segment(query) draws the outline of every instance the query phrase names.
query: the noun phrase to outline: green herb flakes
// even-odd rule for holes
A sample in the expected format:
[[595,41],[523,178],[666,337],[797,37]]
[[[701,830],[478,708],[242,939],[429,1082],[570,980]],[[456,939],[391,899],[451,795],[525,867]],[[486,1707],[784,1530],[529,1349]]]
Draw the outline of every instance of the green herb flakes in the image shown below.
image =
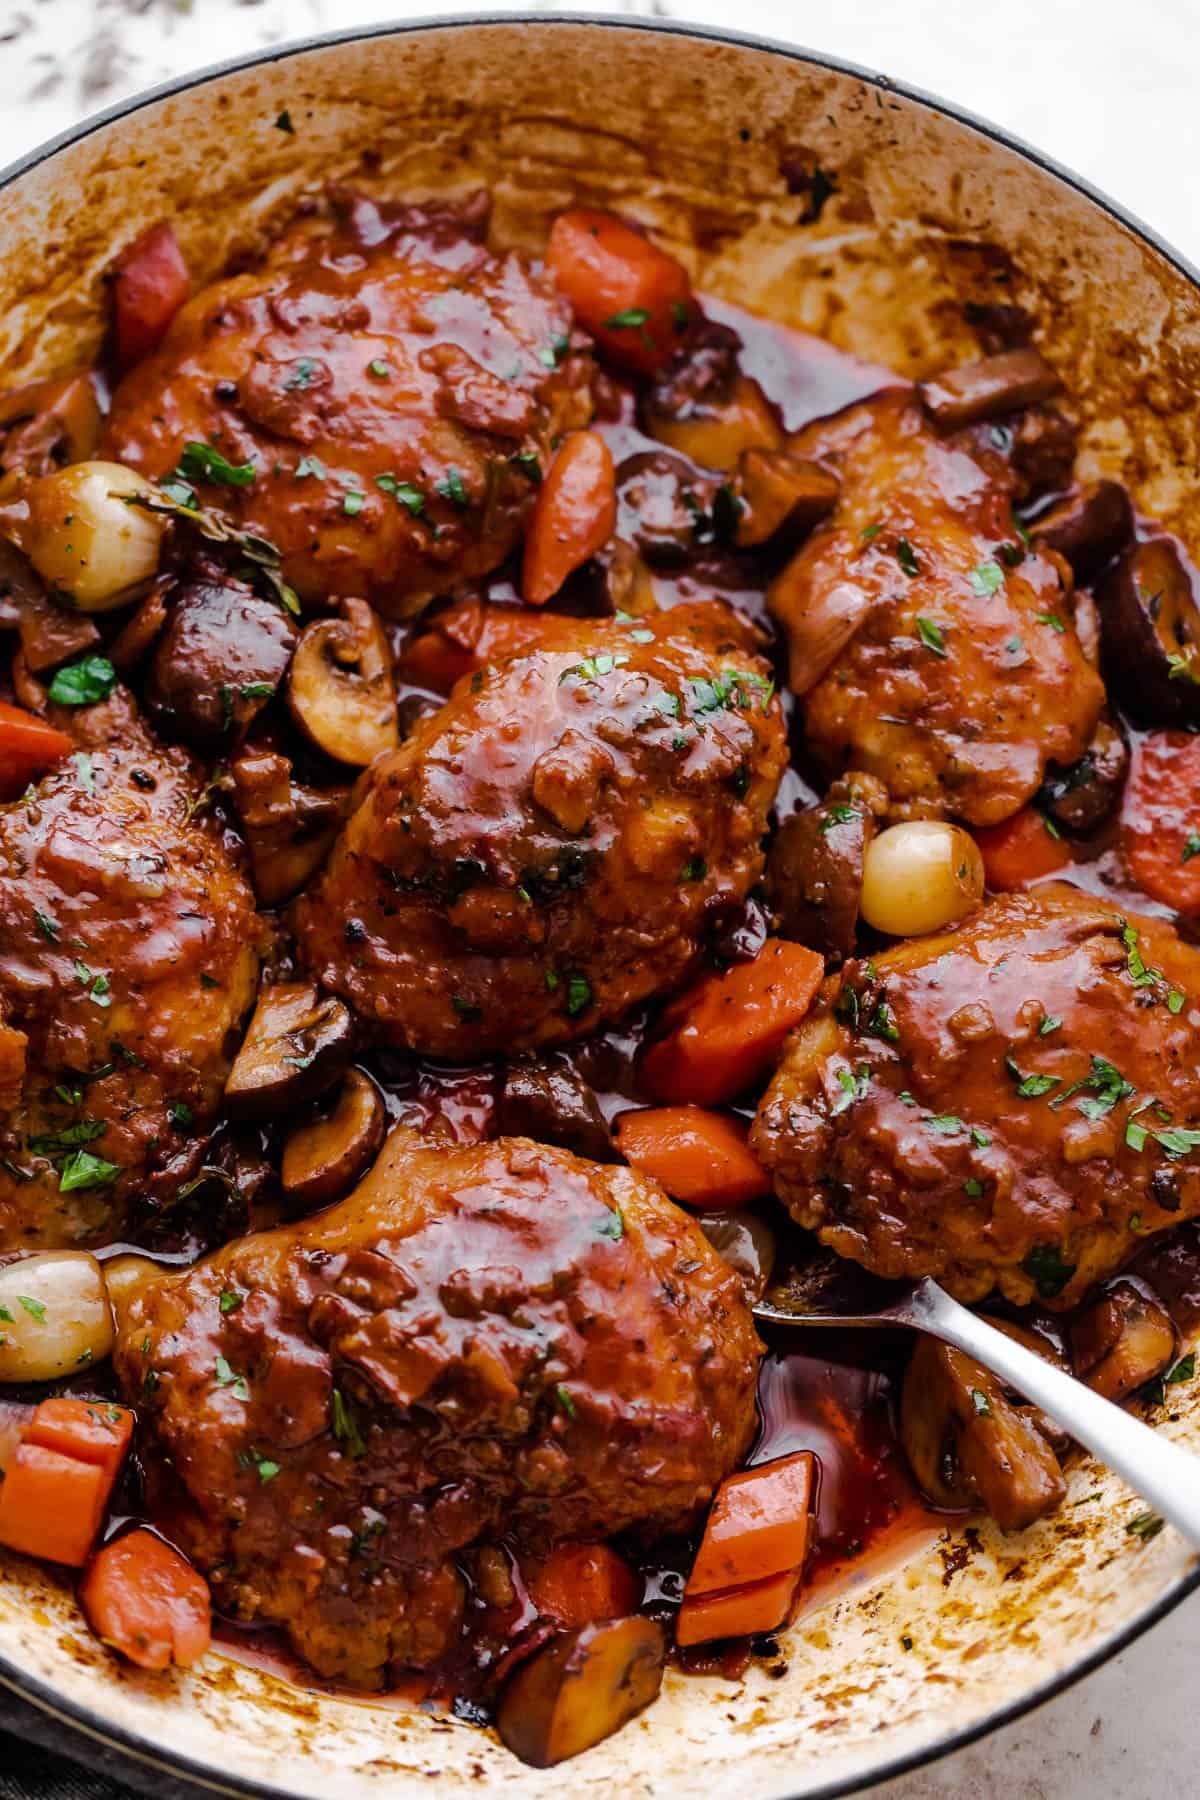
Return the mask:
[[977,1415],[988,1418],[991,1414],[991,1407],[987,1396],[980,1388],[972,1388],[970,1392],[973,1406]]
[[1048,1299],[1057,1297],[1065,1288],[1075,1273],[1075,1266],[1065,1262],[1055,1245],[1037,1245],[1029,1252],[1020,1266],[1034,1282],[1040,1297]]
[[177,475],[186,481],[202,481],[217,485],[244,487],[252,485],[256,477],[255,465],[250,462],[234,465],[219,451],[210,445],[196,441],[189,441],[185,445],[179,460]]
[[1004,571],[997,562],[986,562],[971,570],[969,579],[973,593],[978,597],[989,597],[995,595],[1004,583]]
[[947,655],[944,636],[941,628],[933,621],[923,616],[918,616],[916,620],[918,635],[922,644],[943,660]]
[[19,1294],[15,1297],[23,1309],[36,1321],[40,1323],[45,1319],[47,1310],[45,1304],[33,1297]]
[[1144,1541],[1150,1541],[1163,1530],[1164,1520],[1154,1511],[1143,1511],[1126,1522],[1125,1532]]
[[119,1173],[119,1167],[84,1150],[77,1150],[67,1157],[59,1172],[59,1190],[65,1192],[103,1186],[113,1181]]
[[331,1391],[330,1422],[333,1435],[351,1458],[358,1458],[365,1454],[367,1446],[354,1409],[351,1403],[339,1388],[335,1387]]
[[592,991],[588,981],[582,974],[574,973],[568,976],[567,985],[566,1010],[569,1017],[574,1018],[588,1009],[593,1001]]
[[113,691],[117,682],[116,670],[109,658],[96,654],[91,654],[74,663],[65,665],[57,671],[47,691],[49,699],[57,705],[80,706],[95,704],[107,699]]
[[895,552],[897,561],[902,571],[911,578],[918,576],[920,572],[920,564],[910,541],[905,537],[901,537],[897,540]]

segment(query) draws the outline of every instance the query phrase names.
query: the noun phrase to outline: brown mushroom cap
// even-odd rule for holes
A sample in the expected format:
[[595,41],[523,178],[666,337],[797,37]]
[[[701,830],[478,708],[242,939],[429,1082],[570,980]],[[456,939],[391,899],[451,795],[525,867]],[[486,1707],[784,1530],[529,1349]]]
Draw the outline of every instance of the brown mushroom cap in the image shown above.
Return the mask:
[[287,695],[292,717],[313,744],[338,762],[362,768],[399,743],[396,699],[390,651],[382,626],[371,607],[364,600],[351,598],[342,601],[342,618],[316,621],[304,630],[290,667]]
[[661,1625],[642,1617],[629,1617],[581,1627],[555,1639],[519,1668],[506,1687],[497,1712],[497,1728],[505,1745],[526,1763],[546,1768],[576,1755],[612,1734],[656,1697],[661,1686],[665,1659],[665,1638]]
[[340,1000],[320,993],[314,982],[294,982],[262,989],[249,1027],[226,1084],[224,1101],[231,1118],[254,1119],[268,1117],[280,1108],[315,1099],[333,1085],[348,1067],[353,1041],[352,1015]]
[[1091,1389],[1117,1402],[1162,1373],[1174,1359],[1178,1340],[1175,1327],[1165,1310],[1128,1281],[1119,1282],[1071,1322],[1071,1345],[1077,1372]]
[[281,1165],[281,1182],[288,1199],[297,1210],[310,1211],[330,1204],[351,1190],[368,1169],[383,1142],[386,1126],[386,1108],[376,1084],[361,1070],[350,1069],[330,1111],[293,1131],[285,1143]]

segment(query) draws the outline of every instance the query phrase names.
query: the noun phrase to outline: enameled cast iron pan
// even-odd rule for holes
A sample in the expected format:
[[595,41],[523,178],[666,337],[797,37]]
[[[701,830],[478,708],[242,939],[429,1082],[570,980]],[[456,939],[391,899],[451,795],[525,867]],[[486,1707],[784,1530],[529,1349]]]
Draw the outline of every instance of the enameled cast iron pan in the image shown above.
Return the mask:
[[[208,277],[286,218],[301,191],[338,176],[406,198],[489,185],[500,240],[536,248],[556,211],[577,200],[637,214],[692,267],[698,286],[913,376],[978,353],[960,307],[985,282],[1028,308],[1084,422],[1080,474],[1111,474],[1200,554],[1200,275],[1133,221],[1060,170],[937,103],[800,52],[732,37],[639,23],[546,17],[411,25],[316,41],[188,79],[124,106],[32,155],[0,178],[0,371],[5,386],[79,365],[100,341],[103,316],[101,271],[115,249],[159,217],[172,219],[193,272]],[[1134,1502],[1117,1481],[1084,1462],[1059,1513],[1017,1538],[962,1527],[802,1617],[787,1641],[787,1678],[772,1681],[753,1667],[742,1683],[669,1675],[662,1698],[633,1724],[577,1761],[541,1773],[521,1765],[484,1732],[456,1721],[292,1690],[264,1671],[211,1657],[195,1673],[148,1676],[116,1664],[87,1631],[68,1591],[18,1557],[0,1560],[0,1679],[39,1711],[42,1736],[85,1757],[106,1742],[131,1754],[148,1791],[165,1792],[167,1770],[217,1792],[402,1800],[436,1780],[439,1794],[601,1795],[742,1800],[841,1794],[952,1747],[1032,1704],[1113,1652],[1200,1581],[1195,1559],[1169,1529],[1149,1541],[1124,1530]],[[779,167],[803,150],[836,178],[836,193],[807,225]],[[1200,1385],[1180,1389],[1180,1416],[1164,1427],[1200,1450]],[[285,108],[295,133],[275,128]]]

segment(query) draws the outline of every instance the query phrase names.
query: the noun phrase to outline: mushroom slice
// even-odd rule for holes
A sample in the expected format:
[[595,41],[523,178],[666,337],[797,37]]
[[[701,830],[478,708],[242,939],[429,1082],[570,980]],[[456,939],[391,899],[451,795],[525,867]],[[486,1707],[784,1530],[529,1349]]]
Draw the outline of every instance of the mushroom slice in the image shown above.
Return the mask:
[[386,1126],[386,1108],[376,1084],[362,1071],[351,1068],[329,1112],[292,1132],[285,1143],[281,1165],[281,1180],[284,1191],[296,1209],[307,1211],[324,1207],[350,1191],[372,1163],[382,1143]]
[[851,772],[832,785],[823,804],[791,815],[776,831],[767,860],[766,879],[768,894],[779,921],[781,935],[816,948],[828,956],[847,957],[854,948],[862,888],[865,855],[888,804],[887,790],[871,775]]
[[342,618],[315,622],[304,630],[290,668],[287,696],[292,716],[312,743],[335,760],[356,767],[365,767],[384,751],[395,748],[399,741],[395,690],[389,646],[382,627],[372,608],[362,599],[349,598],[342,601]]
[[768,1221],[752,1210],[725,1211],[695,1213],[694,1220],[715,1250],[741,1276],[748,1303],[753,1304],[762,1298],[771,1280],[777,1256],[776,1234]]
[[600,1162],[619,1162],[611,1132],[592,1088],[566,1058],[548,1057],[544,1060],[520,1059],[507,1065],[497,1108],[497,1131],[504,1136],[523,1136],[571,1150],[578,1155]]
[[290,759],[270,749],[256,748],[242,752],[231,765],[235,801],[249,854],[256,893],[262,906],[273,907],[300,890],[323,862],[346,811],[349,788],[318,790],[295,781]]
[[19,634],[21,650],[30,673],[42,676],[65,661],[94,649],[100,641],[95,623],[89,618],[53,601],[29,560],[16,545],[0,535],[0,627],[15,627]]
[[657,1696],[662,1682],[666,1645],[662,1627],[650,1619],[634,1616],[585,1626],[553,1640],[517,1670],[503,1693],[497,1713],[497,1729],[506,1746],[523,1761],[535,1767],[549,1767],[586,1750],[618,1730]]
[[920,384],[919,393],[926,411],[940,431],[955,431],[982,421],[1029,408],[1054,396],[1062,383],[1035,349],[1023,348],[1005,352],[944,372]]
[[1177,1344],[1175,1327],[1165,1310],[1128,1281],[1120,1281],[1072,1322],[1070,1336],[1076,1372],[1090,1388],[1111,1400],[1120,1401],[1160,1374],[1173,1362]]
[[1066,768],[1048,770],[1042,793],[1048,811],[1056,822],[1070,831],[1085,834],[1094,830],[1115,811],[1120,802],[1129,766],[1129,748],[1120,730],[1111,718],[1102,715],[1087,751],[1077,762]]
[[1133,510],[1128,491],[1120,484],[1109,479],[1087,485],[1040,516],[1032,528],[1037,541],[1065,558],[1078,581],[1088,580],[1113,556],[1123,550],[1133,535],[1134,523]]
[[350,1012],[340,1000],[320,993],[313,982],[275,984],[261,992],[245,1038],[235,1060],[225,1088],[225,1106],[232,1119],[258,1119],[272,1115],[283,1105],[290,1106],[317,1098],[347,1071],[354,1032]]
[[739,459],[737,494],[741,504],[734,542],[741,548],[757,547],[769,541],[794,541],[808,532],[834,509],[841,487],[837,477],[819,463],[785,450],[747,449]]
[[1037,1414],[1010,1401],[1000,1380],[960,1351],[928,1337],[920,1337],[906,1372],[901,1399],[901,1440],[917,1482],[935,1504],[956,1508],[981,1503],[1004,1531],[1021,1530],[1057,1507],[1065,1496],[1066,1486],[1055,1452],[1039,1427]]
[[1103,580],[1097,591],[1106,668],[1132,717],[1142,725],[1200,724],[1200,612],[1190,574],[1171,539],[1156,538],[1132,546]]

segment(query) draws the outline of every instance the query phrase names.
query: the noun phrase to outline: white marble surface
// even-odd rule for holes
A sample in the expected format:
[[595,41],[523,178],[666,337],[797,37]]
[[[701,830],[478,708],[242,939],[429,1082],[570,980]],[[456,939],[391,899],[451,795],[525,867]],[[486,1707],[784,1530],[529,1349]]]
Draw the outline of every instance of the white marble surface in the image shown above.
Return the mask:
[[[735,9],[737,27],[796,42],[909,81],[990,118],[1067,164],[1124,203],[1194,259],[1200,262],[1200,141],[1198,0],[1142,0],[1138,6],[1118,6],[1111,0],[1009,0],[997,9],[964,0],[745,0]],[[965,1751],[875,1790],[873,1800],[1154,1800],[1164,1794],[1188,1796],[1200,1789],[1200,1711],[1194,1698],[1194,1673],[1200,1665],[1200,1594],[1118,1658],[1037,1712]],[[94,109],[177,72],[291,38],[398,16],[484,9],[482,5],[377,0],[0,0],[0,165]],[[650,0],[627,9],[666,12],[716,25],[730,21],[730,7],[713,0]]]

